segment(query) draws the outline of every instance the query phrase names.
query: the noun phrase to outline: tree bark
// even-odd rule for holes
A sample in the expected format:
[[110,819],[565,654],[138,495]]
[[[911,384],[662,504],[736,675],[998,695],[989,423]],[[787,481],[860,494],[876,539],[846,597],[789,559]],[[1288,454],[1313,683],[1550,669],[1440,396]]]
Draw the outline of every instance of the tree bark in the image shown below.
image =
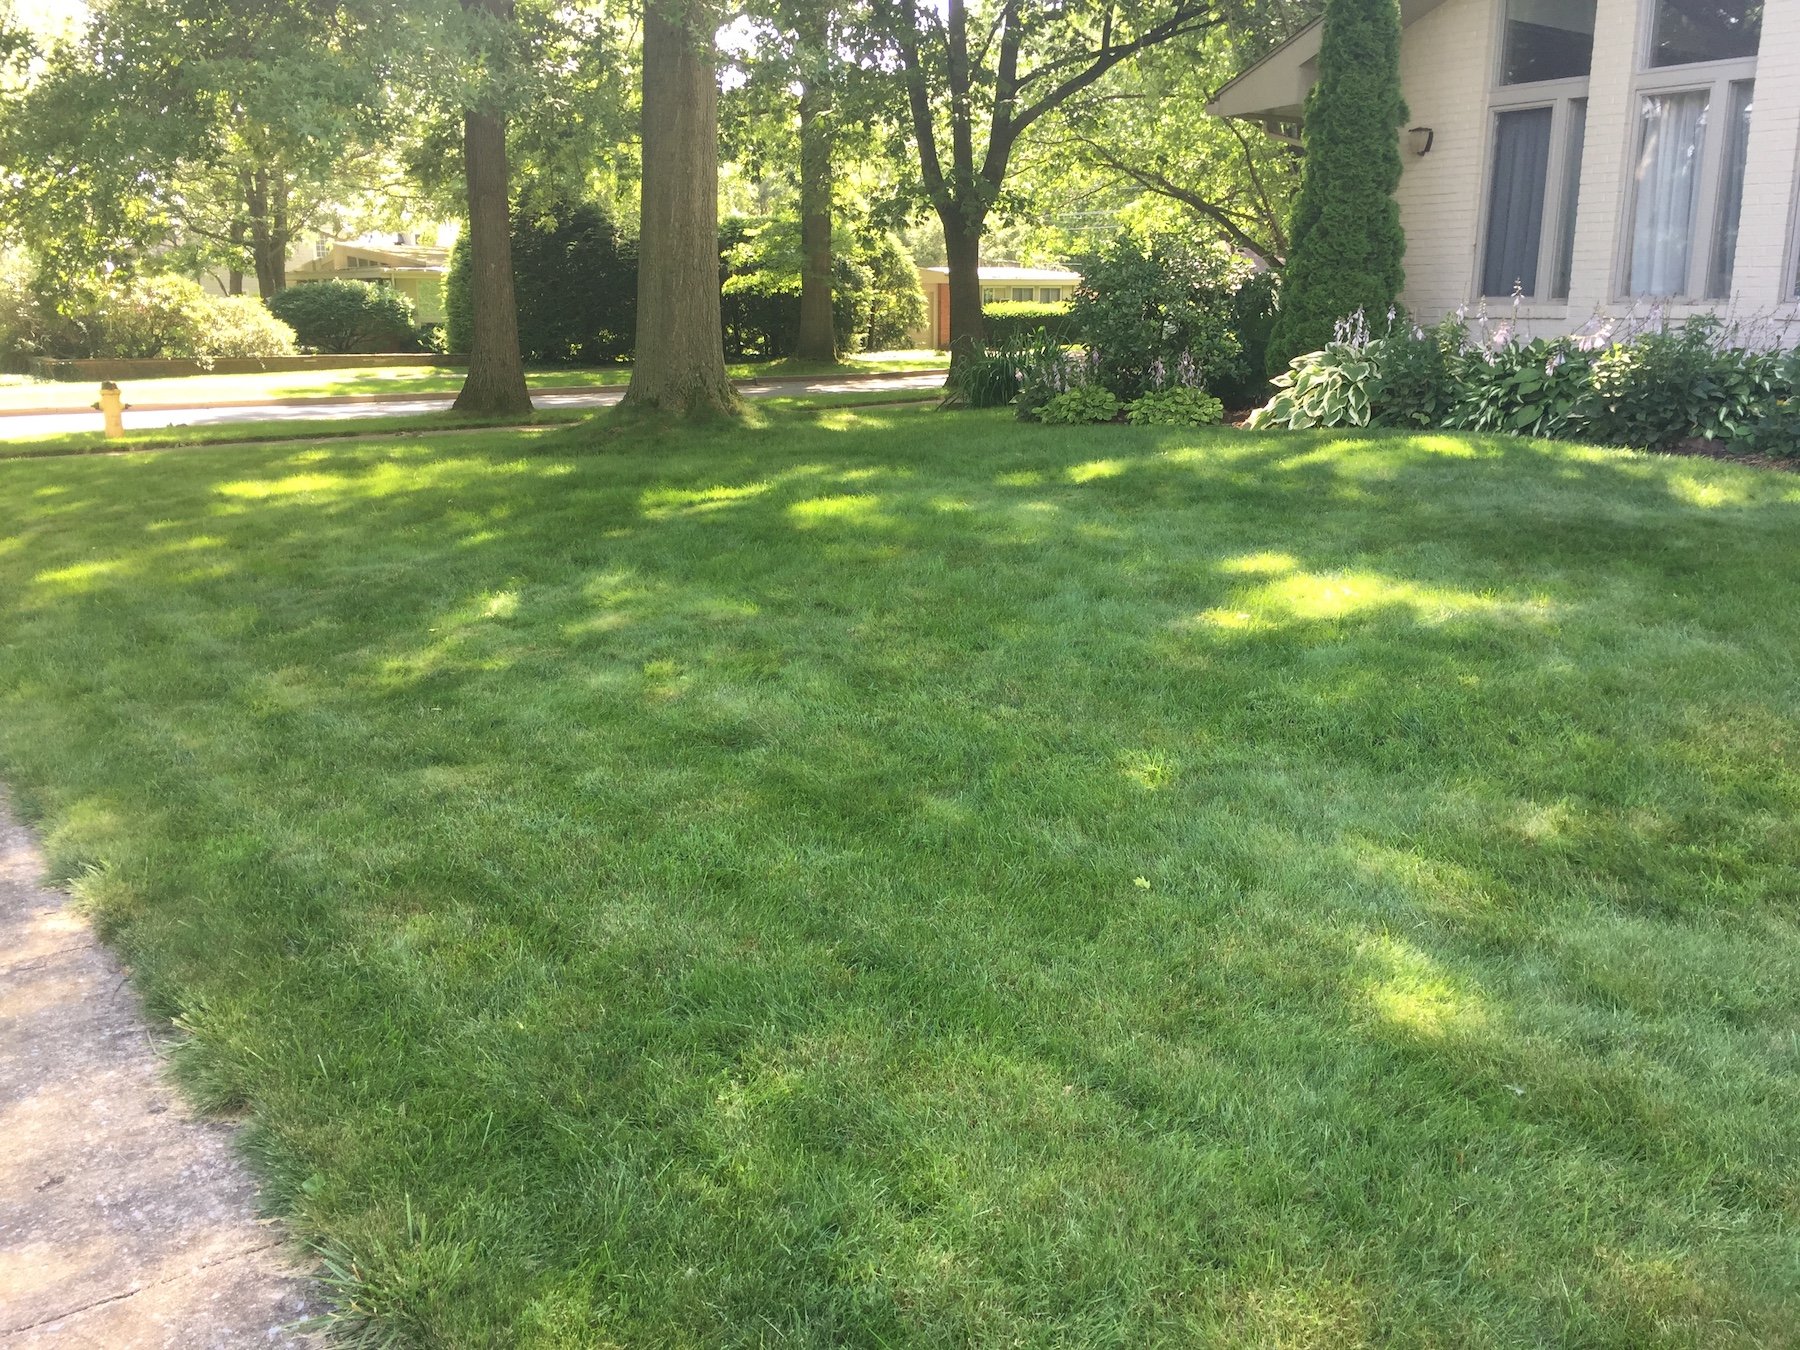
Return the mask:
[[949,278],[950,324],[950,353],[952,366],[981,355],[985,348],[985,329],[979,268],[983,230],[982,220],[970,221],[966,214],[953,207],[939,214],[945,238]]
[[245,198],[246,221],[253,265],[260,295],[266,301],[286,288],[286,264],[291,242],[288,221],[288,186],[279,167],[264,165],[239,176]]
[[723,351],[717,216],[717,91],[712,54],[712,30],[703,5],[695,0],[650,0],[643,19],[642,175],[637,339],[631,380],[623,401],[624,407],[683,418],[735,412],[739,403],[726,373]]
[[833,300],[833,186],[830,88],[821,81],[811,80],[803,88],[799,102],[801,180],[800,203],[803,260],[799,324],[794,354],[798,360],[832,362],[838,358]]
[[[469,282],[471,315],[468,371],[452,411],[468,414],[528,414],[532,409],[519,347],[517,302],[510,250],[509,175],[505,117],[490,107],[464,110],[464,160],[468,217]],[[512,19],[512,0],[463,0],[465,9],[479,9],[505,22]]]

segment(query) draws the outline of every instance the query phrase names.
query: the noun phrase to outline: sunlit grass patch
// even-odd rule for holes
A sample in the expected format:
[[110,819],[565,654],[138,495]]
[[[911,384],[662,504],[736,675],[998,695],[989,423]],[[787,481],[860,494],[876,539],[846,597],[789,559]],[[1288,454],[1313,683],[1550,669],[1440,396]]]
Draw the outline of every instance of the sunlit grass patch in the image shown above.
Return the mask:
[[1446,435],[1033,428],[989,414],[757,405],[736,425],[489,432],[0,463],[0,772],[46,827],[54,867],[123,946],[155,1014],[187,1029],[177,1068],[198,1102],[243,1113],[271,1203],[324,1255],[348,1327],[425,1345],[1615,1346],[1787,1345],[1799,1320],[1800,1090],[1800,668],[1800,494],[1791,478],[1725,465]]

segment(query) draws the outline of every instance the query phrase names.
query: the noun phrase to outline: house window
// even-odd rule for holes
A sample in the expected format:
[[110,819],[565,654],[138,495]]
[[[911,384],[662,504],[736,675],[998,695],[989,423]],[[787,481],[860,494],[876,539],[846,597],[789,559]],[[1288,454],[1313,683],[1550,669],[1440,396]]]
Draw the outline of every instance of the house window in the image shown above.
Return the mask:
[[985,305],[992,304],[997,301],[998,295],[996,288],[987,287],[982,289],[982,303]]
[[1012,301],[1017,302],[1031,302],[1034,298],[1034,290],[1030,287],[1014,287],[1012,291]]
[[1753,59],[1758,53],[1763,5],[1760,0],[1656,0],[1652,31],[1650,66],[1663,67],[1724,60]]
[[1062,289],[1058,287],[1045,287],[1040,289],[1039,295],[1042,303],[1059,303],[1062,299]]
[[1507,0],[1501,83],[1507,85],[1589,77],[1595,28],[1596,0]]
[[1647,59],[1635,90],[1637,117],[1623,287],[1630,296],[1729,299],[1737,244],[1762,6],[1749,0],[1655,0]]
[[1479,285],[1483,296],[1562,300],[1568,297],[1586,120],[1586,95],[1595,24],[1595,0],[1506,0],[1500,70],[1492,100],[1493,122]]
[[1752,81],[1740,81],[1731,86],[1729,116],[1726,132],[1724,165],[1716,209],[1717,217],[1706,294],[1708,298],[1728,298],[1731,294],[1734,263],[1737,247],[1754,87]]

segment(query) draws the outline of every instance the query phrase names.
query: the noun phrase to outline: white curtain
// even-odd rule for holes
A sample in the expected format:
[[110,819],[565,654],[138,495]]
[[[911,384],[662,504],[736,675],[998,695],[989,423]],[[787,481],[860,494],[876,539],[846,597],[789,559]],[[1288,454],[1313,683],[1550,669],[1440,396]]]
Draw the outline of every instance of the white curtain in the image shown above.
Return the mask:
[[1640,118],[1641,150],[1636,172],[1636,202],[1633,228],[1630,288],[1633,295],[1670,296],[1685,293],[1700,178],[1708,99],[1704,90],[1644,96]]

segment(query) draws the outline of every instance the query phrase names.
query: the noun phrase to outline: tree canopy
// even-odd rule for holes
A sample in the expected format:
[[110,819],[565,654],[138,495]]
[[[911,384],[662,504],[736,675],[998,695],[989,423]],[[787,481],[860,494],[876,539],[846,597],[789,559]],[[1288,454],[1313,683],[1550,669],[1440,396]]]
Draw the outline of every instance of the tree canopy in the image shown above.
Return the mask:
[[[653,0],[647,10],[614,0],[96,0],[58,28],[17,22],[17,0],[0,3],[0,245],[27,259],[41,293],[67,299],[110,286],[134,272],[187,274],[271,298],[284,288],[295,242],[305,235],[345,236],[406,220],[457,220],[468,241],[459,263],[477,294],[458,332],[477,333],[496,310],[514,311],[504,250],[521,221],[553,219],[582,202],[619,226],[642,285],[687,306],[669,330],[642,305],[639,360],[674,351],[677,387],[718,389],[713,360],[720,210],[791,225],[798,241],[799,305],[794,350],[828,360],[846,339],[844,291],[876,257],[895,276],[889,238],[904,239],[910,264],[950,266],[950,344],[959,357],[984,343],[980,266],[988,262],[1064,264],[1126,235],[1171,233],[1281,264],[1299,244],[1290,225],[1301,160],[1291,147],[1205,113],[1213,90],[1312,15],[1309,0],[756,0],[727,15],[698,0]],[[1310,134],[1323,150],[1333,138],[1329,111]],[[516,354],[518,337],[501,324],[495,349]],[[1302,199],[1294,223],[1313,222],[1319,207]],[[686,278],[671,290],[676,240]],[[507,400],[522,405],[521,384],[507,373]],[[893,332],[893,322],[871,318],[866,332]]]

